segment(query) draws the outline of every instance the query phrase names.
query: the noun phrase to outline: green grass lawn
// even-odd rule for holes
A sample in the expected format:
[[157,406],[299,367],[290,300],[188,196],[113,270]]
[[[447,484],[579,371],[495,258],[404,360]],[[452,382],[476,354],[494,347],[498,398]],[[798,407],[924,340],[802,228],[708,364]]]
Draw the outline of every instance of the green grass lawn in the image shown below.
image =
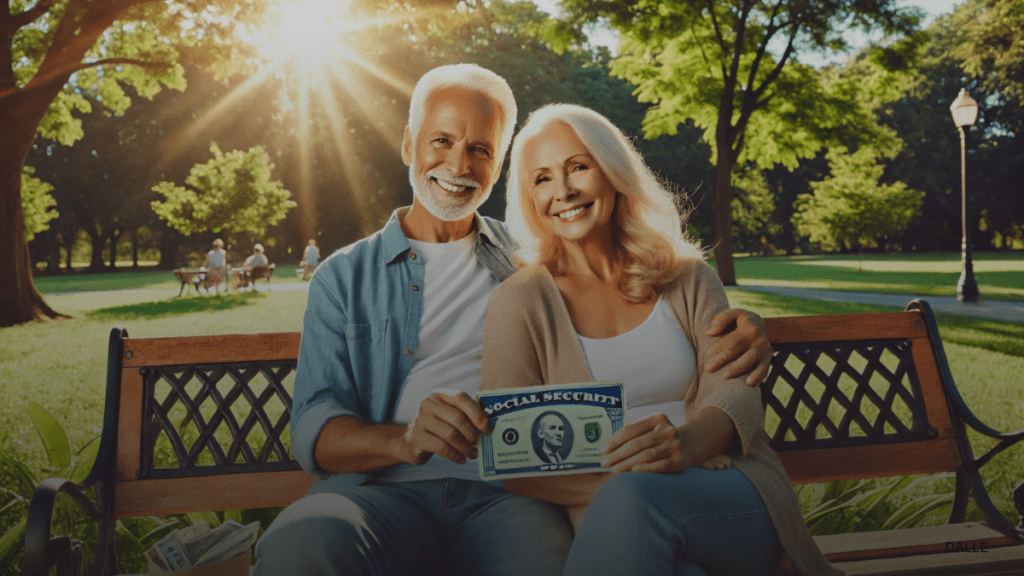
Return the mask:
[[[109,272],[91,273],[83,271],[53,276],[37,276],[34,280],[37,289],[43,293],[78,291],[134,290],[147,290],[166,291],[167,295],[177,295],[181,285],[170,270],[159,270],[152,266],[135,269],[126,269]],[[295,272],[297,266],[277,266],[270,283],[289,283],[298,281]],[[259,288],[265,288],[265,281],[259,280]]]
[[[30,400],[43,404],[67,428],[73,453],[101,432],[108,335],[112,326],[124,326],[132,337],[198,335],[300,330],[307,292],[284,290],[176,297],[178,284],[167,271],[145,271],[41,278],[37,281],[53,308],[73,315],[73,319],[38,323],[0,330],[0,450],[11,448],[41,470],[46,462],[42,446],[24,409]],[[953,375],[968,405],[985,423],[1003,432],[1022,428],[1024,414],[1024,325],[940,314],[939,323]],[[830,277],[821,278],[823,271],[834,271],[845,279],[832,287],[850,287],[859,273],[847,259],[832,257],[827,259],[797,258],[744,258],[736,260],[742,283],[752,282],[746,271],[762,269],[775,282],[833,283]],[[766,316],[783,316],[885,310],[874,306],[813,301],[738,290],[728,290],[732,305],[747,308]],[[996,505],[1009,517],[1017,518],[1010,499],[1011,488],[1024,479],[1024,446],[1018,445],[993,459],[982,472]],[[946,277],[950,258],[918,258],[908,274],[889,270],[885,258],[863,261],[872,276],[870,285],[882,289],[907,275],[913,278],[897,286],[917,286],[921,277]],[[979,269],[1001,268],[983,273],[995,275],[978,281],[983,287],[1000,285],[1024,299],[1024,290],[1010,286],[1008,278],[1021,275],[1019,260],[994,258]],[[952,481],[943,478],[917,487],[918,491],[952,491]],[[977,454],[993,444],[970,433]],[[942,523],[944,510],[927,518],[929,523]],[[88,285],[102,291],[86,292]],[[830,264],[838,258],[845,265]]]
[[[961,268],[960,255],[953,253],[930,254],[866,255],[862,257],[836,254],[805,256],[739,257],[734,260],[737,282],[741,285],[777,286],[871,292],[944,296],[956,296],[956,287]],[[1024,301],[1024,252],[985,252],[974,254],[974,272],[982,299],[1014,301]]]

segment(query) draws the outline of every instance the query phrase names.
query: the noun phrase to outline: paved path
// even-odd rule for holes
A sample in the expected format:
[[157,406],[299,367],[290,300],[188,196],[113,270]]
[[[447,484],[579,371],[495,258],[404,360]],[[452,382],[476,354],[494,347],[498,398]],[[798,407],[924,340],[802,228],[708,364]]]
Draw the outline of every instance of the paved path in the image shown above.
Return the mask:
[[912,299],[919,298],[926,300],[936,313],[957,314],[1019,323],[1024,324],[1024,302],[1013,302],[985,300],[983,296],[981,301],[976,303],[962,303],[957,301],[956,297],[926,296],[916,296],[900,294],[884,294],[784,287],[748,286],[735,286],[736,289],[770,293],[786,296],[837,302],[847,302],[869,304],[892,307],[903,310]]

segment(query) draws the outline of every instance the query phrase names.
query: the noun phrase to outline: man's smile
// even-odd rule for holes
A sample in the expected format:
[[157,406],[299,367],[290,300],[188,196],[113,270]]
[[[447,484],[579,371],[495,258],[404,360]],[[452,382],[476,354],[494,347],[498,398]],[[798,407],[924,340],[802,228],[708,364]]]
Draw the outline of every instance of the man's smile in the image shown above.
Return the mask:
[[436,177],[429,178],[445,191],[455,194],[472,193],[476,188],[472,186],[466,186],[456,185],[440,179]]

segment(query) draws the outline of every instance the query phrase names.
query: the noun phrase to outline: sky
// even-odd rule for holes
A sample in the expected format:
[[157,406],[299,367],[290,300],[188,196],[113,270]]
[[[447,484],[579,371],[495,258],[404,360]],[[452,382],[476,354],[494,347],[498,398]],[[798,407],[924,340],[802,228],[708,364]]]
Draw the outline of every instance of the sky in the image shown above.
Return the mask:
[[[799,61],[816,67],[820,67],[830,63],[842,63],[868,43],[872,38],[858,31],[852,31],[848,33],[847,40],[851,45],[852,49],[851,53],[826,55],[816,54],[802,54],[798,56]],[[937,16],[951,13],[955,7],[965,0],[898,0],[900,7],[915,6],[924,10],[925,16],[921,23],[922,28],[929,26]],[[614,31],[602,28],[595,30],[588,35],[592,44],[607,46],[615,53],[618,42],[617,35]],[[557,13],[559,0],[533,0],[540,8],[550,13]]]

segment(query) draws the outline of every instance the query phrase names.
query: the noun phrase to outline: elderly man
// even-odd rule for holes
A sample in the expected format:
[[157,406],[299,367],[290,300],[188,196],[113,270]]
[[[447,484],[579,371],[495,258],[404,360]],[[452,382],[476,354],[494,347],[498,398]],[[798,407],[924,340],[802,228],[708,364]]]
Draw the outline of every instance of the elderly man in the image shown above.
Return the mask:
[[[491,291],[513,272],[511,239],[503,224],[475,213],[498,177],[516,120],[516,104],[505,80],[484,68],[464,64],[437,68],[424,75],[414,89],[402,150],[414,195],[412,206],[396,210],[382,230],[328,257],[312,278],[303,324],[292,415],[293,452],[305,470],[317,478],[309,494],[279,515],[257,546],[256,574],[401,574],[544,575],[561,573],[573,533],[563,511],[547,503],[506,492],[499,483],[484,483],[478,477],[476,443],[488,420],[472,396],[479,390],[483,322]],[[743,355],[725,369],[763,375],[768,348],[758,316],[739,311],[720,318],[719,331],[737,320],[738,328],[722,339],[719,353],[727,360]]]

